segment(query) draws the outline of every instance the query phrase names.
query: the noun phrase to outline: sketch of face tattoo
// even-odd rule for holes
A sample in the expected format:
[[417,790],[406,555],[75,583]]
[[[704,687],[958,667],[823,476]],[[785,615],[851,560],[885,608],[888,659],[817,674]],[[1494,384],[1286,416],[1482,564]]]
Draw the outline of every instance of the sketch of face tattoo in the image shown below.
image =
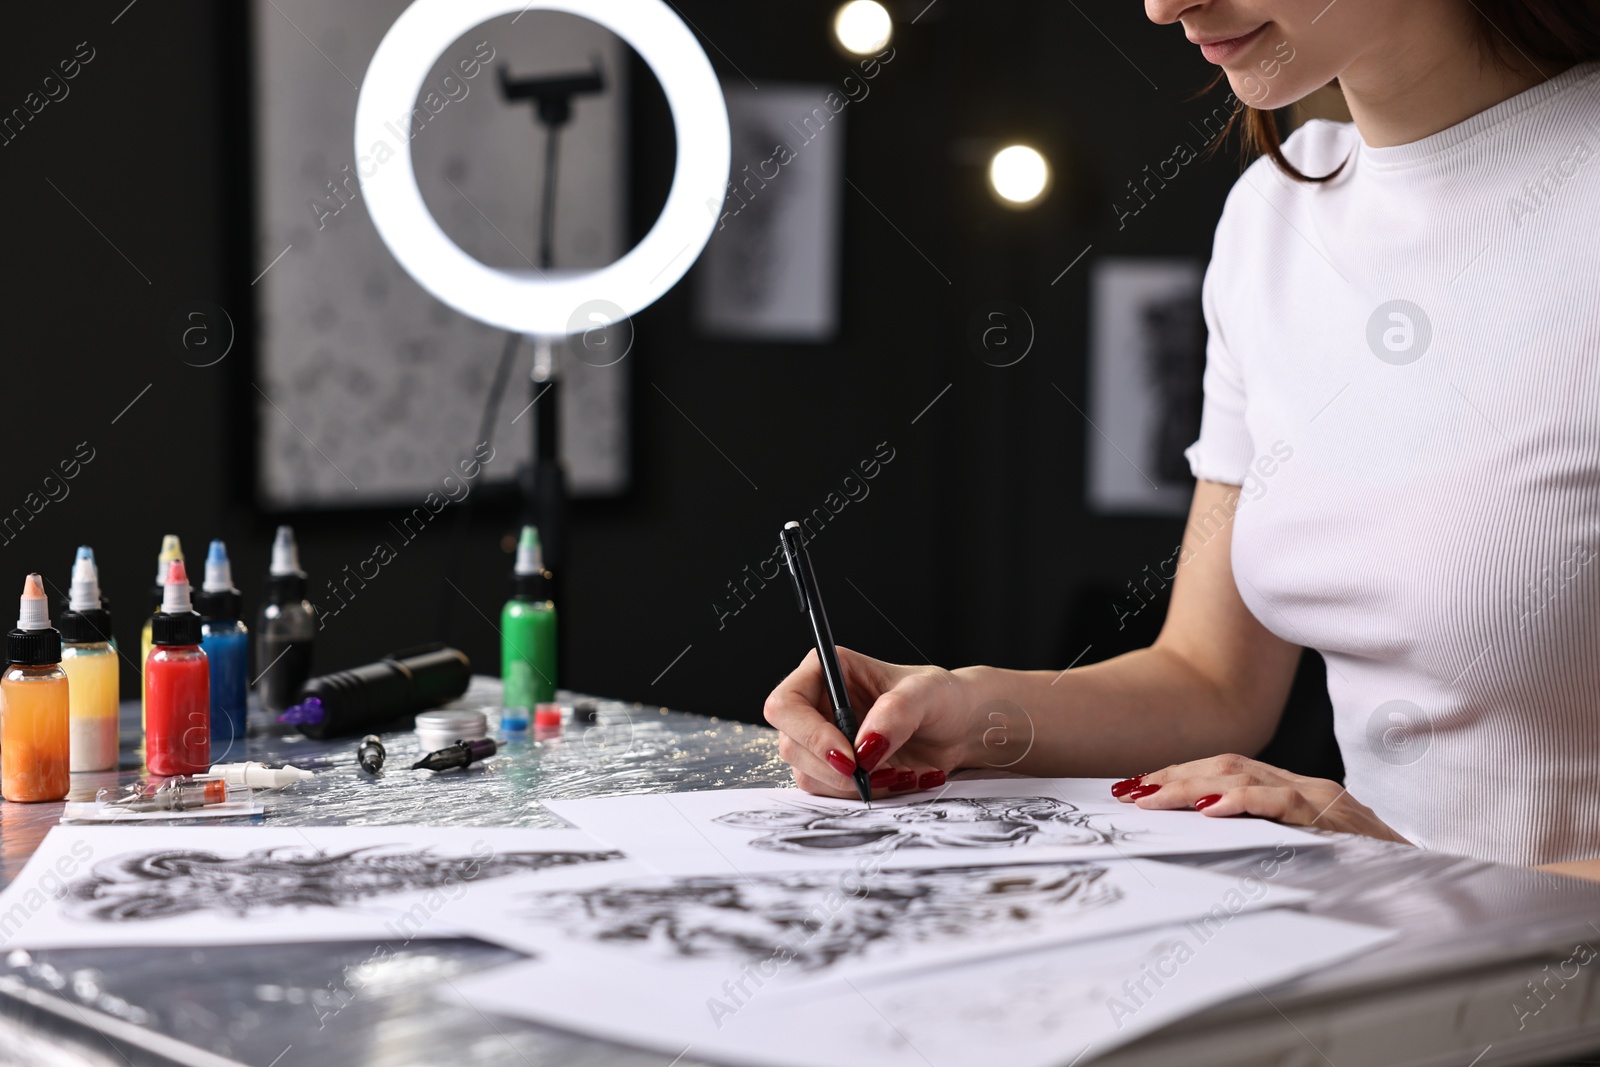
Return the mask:
[[1117,886],[1101,883],[1108,869],[1094,864],[882,871],[865,880],[843,907],[830,908],[825,901],[842,893],[836,871],[742,877],[707,877],[530,894],[520,912],[531,919],[550,923],[567,935],[604,944],[628,945],[676,958],[713,959],[755,964],[776,958],[809,974],[826,968],[841,959],[866,954],[874,945],[977,939],[999,933],[1011,934],[1066,911],[1086,912],[1118,903],[1124,895]]
[[1095,845],[1112,843],[1132,836],[1067,802],[1045,797],[1014,798],[939,798],[901,806],[841,809],[797,805],[791,808],[729,813],[715,818],[716,822],[747,829],[773,831],[750,842],[752,847],[774,851],[805,853],[881,853],[906,848],[988,849],[1054,845]]
[[378,851],[386,845],[333,853],[307,845],[258,849],[241,856],[226,857],[200,850],[165,849],[121,854],[95,864],[90,873],[68,884],[63,900],[63,912],[73,919],[104,922],[152,920],[204,912],[216,912],[242,917],[251,912],[274,907],[335,907],[390,893],[454,888],[465,883],[517,873],[622,858],[619,852],[500,853],[486,856],[442,856],[428,851]]

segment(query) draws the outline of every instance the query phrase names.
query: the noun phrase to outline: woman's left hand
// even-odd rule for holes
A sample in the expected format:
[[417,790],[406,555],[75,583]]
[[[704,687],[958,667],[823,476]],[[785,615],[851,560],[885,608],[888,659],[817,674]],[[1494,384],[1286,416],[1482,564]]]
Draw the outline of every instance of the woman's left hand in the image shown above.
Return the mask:
[[1115,784],[1112,795],[1146,809],[1194,809],[1214,817],[1253,815],[1285,823],[1357,834],[1409,844],[1335,781],[1300,776],[1239,755],[1227,754],[1168,767]]

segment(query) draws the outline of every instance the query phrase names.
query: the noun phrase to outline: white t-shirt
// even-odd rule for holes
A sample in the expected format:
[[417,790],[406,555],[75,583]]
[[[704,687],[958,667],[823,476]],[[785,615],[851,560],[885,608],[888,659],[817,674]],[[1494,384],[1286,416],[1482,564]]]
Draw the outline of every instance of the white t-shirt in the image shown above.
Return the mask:
[[1202,430],[1187,454],[1196,478],[1244,486],[1232,540],[1232,562],[1242,600],[1272,633],[1322,652],[1350,793],[1420,846],[1522,865],[1600,856],[1600,64],[1585,63],[1436,135],[1399,147],[1369,148],[1352,125],[1313,121],[1287,140],[1284,153],[1307,175],[1345,170],[1324,186],[1294,182],[1264,159],[1249,167],[1227,199],[1203,291],[1209,335]]

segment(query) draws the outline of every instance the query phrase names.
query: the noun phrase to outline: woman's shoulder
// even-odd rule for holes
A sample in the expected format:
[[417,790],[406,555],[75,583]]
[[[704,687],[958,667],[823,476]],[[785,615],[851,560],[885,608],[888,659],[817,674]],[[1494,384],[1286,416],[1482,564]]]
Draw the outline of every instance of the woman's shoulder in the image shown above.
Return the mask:
[[[1293,201],[1313,195],[1324,187],[1323,183],[1297,181],[1285,172],[1273,158],[1263,155],[1246,168],[1228,195],[1219,227],[1219,238],[1224,229],[1250,224],[1250,220],[1258,219],[1264,223],[1282,219]],[[1348,163],[1360,145],[1360,136],[1353,123],[1312,118],[1299,126],[1282,143],[1283,156],[1300,173],[1316,177],[1332,174]]]
[[[1281,150],[1285,159],[1300,173],[1315,177],[1332,174],[1348,163],[1360,146],[1360,135],[1353,123],[1314,118],[1300,125],[1282,143]],[[1287,175],[1271,156],[1263,155],[1250,164],[1241,176],[1240,185],[1247,182],[1258,191],[1267,192],[1269,186],[1289,192],[1306,192],[1318,188],[1321,183],[1296,181]],[[1238,196],[1239,188],[1236,184],[1233,195]]]
[[[1282,145],[1283,154],[1300,173],[1316,176],[1332,173],[1347,161],[1360,144],[1360,136],[1353,122],[1338,122],[1314,117],[1295,129]],[[1259,161],[1273,165],[1271,159]]]

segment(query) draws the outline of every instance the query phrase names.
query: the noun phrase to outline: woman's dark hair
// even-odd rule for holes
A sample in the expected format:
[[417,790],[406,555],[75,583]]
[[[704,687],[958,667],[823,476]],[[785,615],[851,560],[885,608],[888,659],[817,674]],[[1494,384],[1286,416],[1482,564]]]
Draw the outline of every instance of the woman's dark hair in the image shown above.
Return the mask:
[[[1547,78],[1573,64],[1600,59],[1600,0],[1469,0],[1477,15],[1480,47],[1490,59],[1515,68],[1533,67]],[[1296,168],[1282,152],[1282,137],[1275,111],[1256,109],[1239,101],[1225,133],[1239,132],[1247,156],[1269,155],[1283,172],[1299,182],[1321,183],[1330,180],[1343,170],[1343,165],[1323,176],[1308,176]]]

